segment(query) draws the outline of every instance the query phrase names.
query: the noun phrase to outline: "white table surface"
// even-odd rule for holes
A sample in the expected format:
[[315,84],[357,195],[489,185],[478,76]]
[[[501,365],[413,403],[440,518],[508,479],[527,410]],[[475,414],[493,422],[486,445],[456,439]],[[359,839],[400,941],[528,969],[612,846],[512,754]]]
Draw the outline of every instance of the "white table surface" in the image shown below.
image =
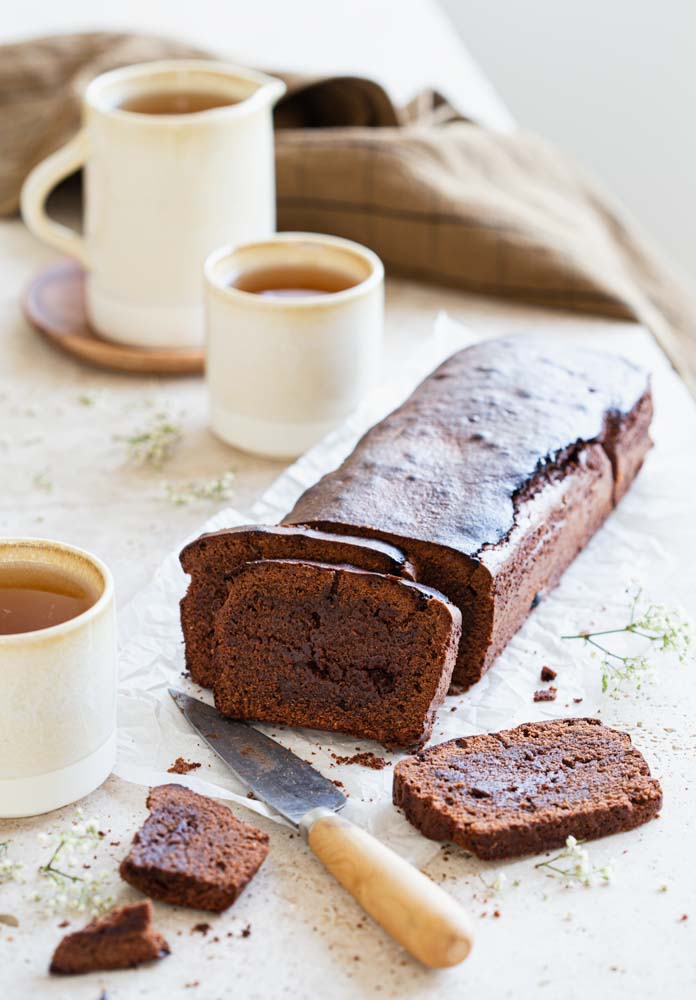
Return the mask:
[[[0,927],[0,996],[97,999],[105,988],[109,998],[298,998],[461,997],[470,993],[482,998],[581,997],[653,997],[659,991],[672,1000],[693,996],[696,912],[691,878],[680,882],[679,850],[688,852],[694,838],[693,809],[689,826],[664,834],[666,819],[649,828],[665,843],[662,862],[634,883],[626,862],[620,887],[589,891],[576,911],[574,895],[562,899],[554,887],[548,906],[540,894],[513,890],[489,904],[470,861],[456,853],[432,861],[427,871],[470,908],[476,917],[478,945],[469,963],[451,972],[429,973],[415,965],[369,921],[311,858],[297,836],[263,819],[251,818],[271,835],[271,856],[256,880],[206,937],[190,931],[205,915],[158,905],[156,919],[172,946],[172,956],[155,968],[65,980],[45,975],[51,952],[61,935],[60,917],[44,918],[20,885],[0,886],[0,910],[18,915],[20,928]],[[162,557],[216,510],[213,505],[174,507],[161,497],[161,482],[215,477],[233,464],[238,471],[233,505],[246,511],[283,468],[280,464],[246,457],[218,443],[207,430],[205,393],[201,379],[152,379],[114,375],[85,368],[57,353],[27,328],[17,308],[21,288],[51,256],[14,220],[0,224],[0,529],[1,535],[43,535],[79,544],[100,554],[113,568],[121,605],[149,579]],[[304,0],[298,26],[281,5],[263,2],[237,19],[239,4],[215,5],[229,27],[227,48],[269,65],[308,67],[310,54],[316,68],[355,68],[374,73],[376,62],[403,94],[425,82],[448,83],[451,95],[472,101],[471,113],[502,128],[510,119],[429,3],[402,4],[394,33],[359,31],[347,12],[374,8],[383,27],[393,15],[392,4],[317,5]],[[388,285],[386,358],[389,365],[429,334],[438,310],[444,309],[476,330],[596,330],[597,323],[392,280]],[[670,775],[670,794],[687,798],[694,783],[694,697],[685,686],[649,707],[651,739]],[[186,428],[183,444],[161,473],[126,465],[123,445],[114,438],[139,425],[151,400],[167,400]],[[117,863],[144,814],[144,789],[113,778],[84,803],[87,814],[96,814],[109,835],[102,854]],[[88,3],[66,2],[58,9],[32,2],[16,6],[1,28],[7,37],[104,24],[111,17]],[[119,26],[161,28],[188,24],[192,40],[203,42],[201,28],[214,5],[171,2],[118,5]],[[0,823],[0,836],[30,871],[45,859],[35,835],[69,823],[71,809],[45,817]],[[85,408],[78,400],[85,391],[100,391],[97,405]],[[313,22],[310,15],[320,9],[335,27]],[[642,840],[629,834],[628,851]],[[240,930],[249,923],[252,935],[242,939]],[[124,887],[121,900],[137,898]],[[669,883],[669,893],[658,893],[661,882]],[[691,906],[691,921],[678,920]]]

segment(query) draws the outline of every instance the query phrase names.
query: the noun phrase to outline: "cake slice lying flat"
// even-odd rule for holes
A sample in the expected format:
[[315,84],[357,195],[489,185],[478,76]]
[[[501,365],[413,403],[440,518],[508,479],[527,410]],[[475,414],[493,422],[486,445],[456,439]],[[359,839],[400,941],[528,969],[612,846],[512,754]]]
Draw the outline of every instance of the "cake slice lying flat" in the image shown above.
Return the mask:
[[433,747],[398,764],[394,772],[393,802],[403,808],[409,821],[431,839],[453,841],[483,859],[492,860],[545,851],[563,845],[570,834],[581,841],[632,829],[654,817],[662,805],[662,792],[640,752],[632,746],[630,735],[605,727],[596,719],[566,719],[527,724],[502,732],[453,740]]
[[152,898],[172,904],[219,912],[231,905],[254,875],[268,854],[268,836],[257,829],[236,819],[229,808],[176,783],[152,788],[146,801],[151,814],[134,837],[130,852],[120,865],[120,874],[123,879]]
[[185,641],[187,667],[194,682],[211,688],[214,680],[211,654],[213,638],[214,615],[224,602],[230,577],[246,562],[265,559],[307,559],[331,564],[348,563],[369,571],[414,578],[414,568],[399,549],[388,543],[345,535],[340,537],[304,527],[260,526],[251,525],[205,534],[185,547],[180,556],[181,564],[191,578],[188,590],[181,602],[181,620]]
[[343,566],[288,560],[270,560],[247,564],[231,579],[227,599],[216,618],[214,703],[224,716],[317,728],[376,740],[393,747],[421,746],[430,736],[436,711],[447,692],[457,653],[461,620],[460,612],[438,592],[413,582]]
[[51,973],[70,974],[80,974],[94,971],[130,968],[165,956],[170,953],[166,940],[152,928],[152,905],[148,899],[135,904],[118,908],[101,918],[88,923],[83,929],[65,936],[55,950],[50,967]]

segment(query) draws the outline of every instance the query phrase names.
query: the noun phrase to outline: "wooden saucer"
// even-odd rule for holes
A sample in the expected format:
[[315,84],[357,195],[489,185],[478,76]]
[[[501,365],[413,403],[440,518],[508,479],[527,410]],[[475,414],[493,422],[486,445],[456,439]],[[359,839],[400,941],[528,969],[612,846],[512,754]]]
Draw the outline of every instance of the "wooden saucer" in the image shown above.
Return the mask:
[[202,348],[169,349],[165,348],[146,349],[125,345],[102,339],[89,327],[85,305],[85,271],[76,261],[66,259],[45,269],[33,279],[23,298],[23,310],[30,324],[62,351],[96,366],[118,371],[169,375],[202,373],[204,369],[204,352]]

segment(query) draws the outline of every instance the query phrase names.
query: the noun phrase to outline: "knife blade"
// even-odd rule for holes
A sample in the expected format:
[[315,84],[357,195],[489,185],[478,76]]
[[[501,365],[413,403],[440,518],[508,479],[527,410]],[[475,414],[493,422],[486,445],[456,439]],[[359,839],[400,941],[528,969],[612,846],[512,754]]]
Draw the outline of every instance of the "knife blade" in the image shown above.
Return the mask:
[[422,873],[365,831],[337,814],[347,800],[337,787],[307,763],[269,737],[245,723],[223,718],[214,707],[171,687],[168,692],[189,723],[215,753],[259,799],[264,801],[300,829],[312,852],[377,922],[417,959],[432,968],[450,967],[464,960],[472,949],[473,933],[468,916],[454,899]]
[[215,753],[255,795],[296,826],[308,812],[316,808],[325,808],[335,811],[342,809],[347,800],[337,787],[309,764],[274,740],[245,723],[224,718],[214,707],[171,687],[169,693],[189,723]]

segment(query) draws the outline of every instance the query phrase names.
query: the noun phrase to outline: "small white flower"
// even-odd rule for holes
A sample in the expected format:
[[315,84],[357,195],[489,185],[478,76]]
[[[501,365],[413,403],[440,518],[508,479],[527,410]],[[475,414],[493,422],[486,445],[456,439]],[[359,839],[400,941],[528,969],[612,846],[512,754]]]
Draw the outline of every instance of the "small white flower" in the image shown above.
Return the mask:
[[[611,863],[601,867],[595,866],[591,863],[588,850],[572,835],[567,837],[565,849],[552,858],[534,866],[539,869],[545,869],[548,876],[560,878],[568,889],[580,885],[591,888],[596,882],[607,885],[613,877],[613,868]],[[558,863],[564,861],[570,863],[565,867]]]

